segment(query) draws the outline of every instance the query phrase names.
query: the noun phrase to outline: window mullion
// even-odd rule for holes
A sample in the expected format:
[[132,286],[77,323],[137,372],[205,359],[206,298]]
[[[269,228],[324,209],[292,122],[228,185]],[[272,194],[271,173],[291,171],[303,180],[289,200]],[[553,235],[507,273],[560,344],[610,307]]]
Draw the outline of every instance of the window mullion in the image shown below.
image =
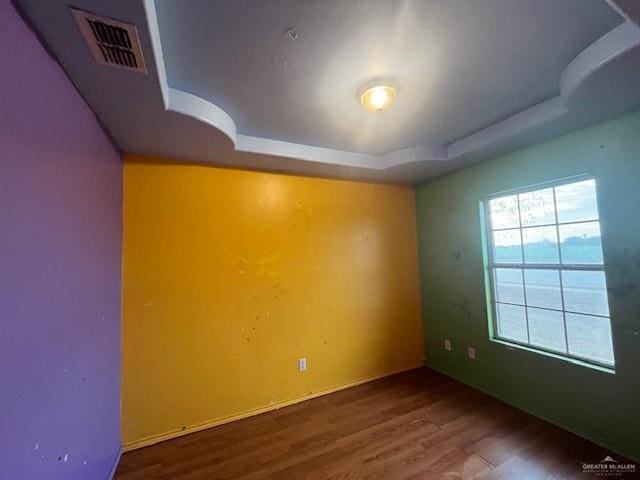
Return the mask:
[[[568,225],[576,225],[580,224],[598,222],[599,220],[598,218],[572,221],[559,222],[556,215],[556,223],[539,224],[531,225],[523,227],[523,229],[528,229],[544,227],[549,227],[559,225],[563,226]],[[498,228],[493,229],[494,232],[498,232],[502,231],[513,230],[513,227],[504,227]],[[555,189],[554,191],[554,197],[555,195]]]
[[[524,268],[521,268],[521,273],[523,293],[525,317],[527,337],[527,343],[530,344],[530,334],[528,314],[527,303],[526,290],[524,274]],[[524,247],[522,225],[521,213],[520,208],[520,196],[519,193],[516,197],[517,201],[518,213],[519,233],[521,242],[520,246],[521,246],[522,263],[525,264]]]
[[562,266],[563,262],[562,257],[562,251],[560,245],[559,233],[558,216],[556,195],[555,188],[552,188],[554,205],[554,211],[556,226],[555,224],[556,229],[557,243],[559,263],[559,270],[558,270],[562,312],[563,324],[565,343],[565,350],[568,355],[569,353],[568,338],[568,334],[566,320],[564,293],[562,270]]
[[544,270],[556,270],[561,269],[567,271],[567,270],[578,271],[604,271],[604,265],[600,264],[537,264],[533,263],[529,264],[519,263],[490,263],[489,266],[493,268],[520,268]]

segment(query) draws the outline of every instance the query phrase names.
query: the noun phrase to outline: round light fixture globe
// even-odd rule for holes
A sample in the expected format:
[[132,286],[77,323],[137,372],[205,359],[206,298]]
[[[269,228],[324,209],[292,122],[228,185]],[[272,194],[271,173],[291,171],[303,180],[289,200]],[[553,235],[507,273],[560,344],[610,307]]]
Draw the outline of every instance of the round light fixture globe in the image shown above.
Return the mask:
[[359,96],[360,97],[360,101],[364,108],[369,111],[375,113],[381,113],[387,110],[393,103],[397,95],[396,89],[389,85],[381,84],[368,87],[362,90]]

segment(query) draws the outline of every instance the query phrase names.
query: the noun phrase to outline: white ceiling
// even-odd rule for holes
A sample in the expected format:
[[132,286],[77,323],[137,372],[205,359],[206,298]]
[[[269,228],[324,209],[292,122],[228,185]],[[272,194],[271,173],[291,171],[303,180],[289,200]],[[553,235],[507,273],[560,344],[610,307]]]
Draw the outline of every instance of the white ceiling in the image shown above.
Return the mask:
[[[95,64],[63,0],[21,0],[22,5],[91,106],[124,150],[213,164],[415,183],[497,154],[586,125],[640,105],[640,28],[633,21],[634,11],[617,11],[618,5],[601,0],[262,0],[111,0],[77,0],[75,6],[137,25],[149,74],[144,75]],[[357,101],[356,93],[362,84],[375,77],[391,78],[401,87],[397,102],[384,114],[368,114]]]
[[[354,0],[302,1],[296,0],[212,2],[205,0],[156,0],[168,83],[212,102],[228,112],[242,134],[378,155],[428,142],[451,142],[559,94],[559,77],[567,64],[594,41],[622,22],[622,18],[601,0],[576,0],[566,1],[476,0],[388,1]],[[377,77],[391,77],[401,85],[397,104],[383,115],[373,115],[361,108],[355,93],[366,80]]]

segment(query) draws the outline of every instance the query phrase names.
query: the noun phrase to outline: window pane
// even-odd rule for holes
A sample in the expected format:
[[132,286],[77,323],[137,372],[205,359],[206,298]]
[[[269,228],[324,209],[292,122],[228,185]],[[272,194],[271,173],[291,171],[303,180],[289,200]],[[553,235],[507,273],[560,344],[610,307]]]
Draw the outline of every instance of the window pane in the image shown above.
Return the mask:
[[556,204],[558,208],[558,222],[562,223],[567,222],[581,222],[585,220],[598,220],[598,206],[596,200],[596,181],[592,179],[560,186],[556,188]]
[[598,315],[608,316],[609,312],[607,295],[605,274],[601,271],[563,271],[562,275],[565,310],[570,311]]
[[527,228],[522,230],[524,246],[524,255],[526,263],[559,263],[559,259],[556,228],[554,225],[550,227],[539,227]]
[[576,224],[560,225],[559,230],[561,246],[561,251],[563,263],[588,264],[603,264],[603,258],[599,222],[589,222]]
[[551,350],[562,352],[566,351],[563,316],[562,312],[532,308],[527,309],[529,323],[530,343]]
[[518,230],[506,230],[493,232],[493,252],[494,262],[499,263],[522,263],[522,257],[520,231]]
[[609,319],[601,317],[594,317],[590,316],[566,313],[567,331],[569,349],[569,353],[585,358],[612,365],[614,364],[614,360],[612,343]]
[[518,204],[517,195],[512,195],[495,199],[489,201],[491,225],[492,229],[498,229],[515,228],[519,227]]
[[559,223],[568,222],[572,222],[598,219],[598,215],[595,188],[595,181],[592,179],[561,186],[555,187],[558,216]]
[[531,226],[549,224],[555,224],[555,211],[553,193],[553,188],[546,189],[520,194],[519,198],[520,204],[520,211],[522,226]]
[[495,275],[496,297],[497,302],[515,303],[524,305],[524,290],[522,280],[522,272],[520,269],[500,268],[495,268]]
[[561,296],[559,271],[555,270],[535,270],[527,269],[524,271],[527,302],[528,306],[534,306],[562,310],[562,300]]
[[498,323],[498,333],[500,337],[514,340],[525,343],[527,342],[527,335],[525,311],[524,307],[502,304],[498,303],[496,307]]

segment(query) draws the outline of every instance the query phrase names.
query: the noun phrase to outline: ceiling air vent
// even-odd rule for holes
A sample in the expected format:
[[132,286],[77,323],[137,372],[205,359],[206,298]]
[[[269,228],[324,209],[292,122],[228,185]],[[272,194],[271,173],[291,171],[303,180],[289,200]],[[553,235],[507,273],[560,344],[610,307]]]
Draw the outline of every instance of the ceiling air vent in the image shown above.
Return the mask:
[[73,8],[70,8],[96,62],[108,65],[146,73],[146,69],[137,31],[135,26]]

